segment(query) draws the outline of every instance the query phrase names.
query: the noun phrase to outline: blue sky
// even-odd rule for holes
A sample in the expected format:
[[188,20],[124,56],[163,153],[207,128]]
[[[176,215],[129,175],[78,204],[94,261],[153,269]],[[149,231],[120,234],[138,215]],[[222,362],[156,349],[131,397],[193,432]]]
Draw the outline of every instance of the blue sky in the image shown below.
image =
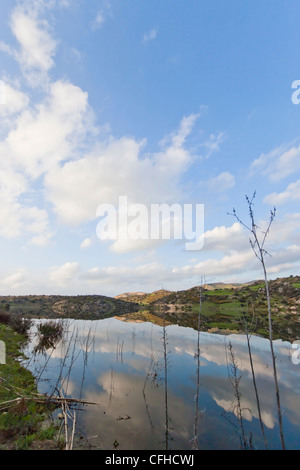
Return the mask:
[[[0,79],[5,93],[0,100],[0,242],[1,249],[0,290],[1,295],[26,294],[95,294],[115,295],[127,291],[150,291],[162,288],[183,289],[199,284],[202,276],[209,282],[238,282],[262,278],[261,269],[249,246],[249,235],[229,213],[234,206],[243,220],[247,221],[248,209],[244,197],[256,191],[255,212],[258,223],[263,227],[274,205],[277,210],[267,247],[272,256],[267,259],[270,278],[299,273],[300,251],[299,240],[300,218],[300,105],[292,103],[292,82],[300,80],[299,33],[300,8],[297,0],[252,1],[224,0],[201,1],[147,0],[28,0],[10,1],[0,0],[1,27],[0,40]],[[106,203],[116,206],[121,195],[149,208],[151,204],[205,204],[204,244],[201,250],[187,251],[183,240],[119,240],[101,241],[97,236],[97,206]]]

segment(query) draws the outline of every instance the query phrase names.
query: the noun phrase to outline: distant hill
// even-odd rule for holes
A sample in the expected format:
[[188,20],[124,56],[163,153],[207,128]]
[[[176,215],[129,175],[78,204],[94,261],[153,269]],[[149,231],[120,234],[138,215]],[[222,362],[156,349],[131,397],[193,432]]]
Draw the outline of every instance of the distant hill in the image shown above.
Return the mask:
[[[180,291],[171,291],[162,290],[151,293],[129,293],[121,295],[128,301],[140,303],[141,309],[138,314],[126,316],[128,321],[129,318],[150,321],[150,313],[155,319],[160,318],[167,322],[197,329],[200,306],[200,290],[202,290],[201,301],[201,329],[205,331],[218,332],[245,332],[244,316],[248,317],[250,324],[254,318],[253,333],[267,337],[268,321],[265,285],[263,279],[245,283],[215,283],[203,285],[202,289],[198,286]],[[300,276],[291,276],[269,281],[269,285],[271,297],[274,337],[293,341],[300,338]]]
[[[143,292],[129,292],[121,294],[114,298],[98,295],[65,296],[53,295],[0,296],[0,308],[9,309],[11,313],[33,318],[58,318],[91,319],[96,320],[114,316],[119,318],[123,316],[125,321],[148,321],[159,324],[176,324],[197,329],[201,302],[201,330],[212,332],[245,332],[244,318],[245,314],[252,326],[252,333],[262,336],[267,336],[268,324],[266,292],[264,281],[257,280],[249,283],[215,283],[207,284],[180,291],[170,291],[163,289],[149,293]],[[300,337],[300,276],[292,276],[269,281],[270,288],[274,338],[281,338],[292,342]]]
[[43,295],[29,296],[0,296],[0,306],[8,306],[11,313],[33,318],[67,318],[90,319],[99,319],[138,311],[140,307],[135,303],[99,295],[73,296]]
[[[128,292],[117,295],[114,299],[120,299],[125,300],[131,302],[147,303],[151,303],[151,302],[175,293],[175,291],[170,291],[163,289],[149,293],[143,292]],[[248,285],[251,285],[256,282],[263,282],[261,281],[253,281],[245,283],[223,283],[223,282],[204,284],[202,287],[207,290],[226,289],[236,289],[244,287]],[[185,291],[191,290],[190,288]],[[184,292],[183,290],[179,292]]]
[[151,293],[137,292],[130,292],[122,294],[119,295],[114,298],[116,299],[120,299],[124,300],[128,302],[132,302],[142,304],[150,304],[154,302],[171,294],[173,292],[162,289],[161,290],[155,291]]
[[222,288],[233,289],[241,288],[254,283],[258,281],[250,281],[252,282],[242,283],[225,283],[221,282],[215,283],[204,284],[202,287],[207,290],[224,289]]

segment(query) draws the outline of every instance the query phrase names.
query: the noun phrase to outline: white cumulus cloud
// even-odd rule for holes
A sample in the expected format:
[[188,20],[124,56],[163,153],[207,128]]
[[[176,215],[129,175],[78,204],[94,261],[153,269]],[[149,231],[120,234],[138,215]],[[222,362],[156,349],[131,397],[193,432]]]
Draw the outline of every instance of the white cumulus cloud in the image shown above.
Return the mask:
[[49,276],[50,280],[56,284],[57,285],[63,285],[76,278],[79,273],[80,269],[79,264],[76,262],[68,262],[63,265],[50,268],[50,272]]
[[255,159],[251,165],[251,169],[253,173],[260,172],[268,176],[272,182],[277,182],[299,171],[300,169],[300,146],[294,142],[287,144],[285,144],[277,148],[266,154],[261,154],[259,158]]

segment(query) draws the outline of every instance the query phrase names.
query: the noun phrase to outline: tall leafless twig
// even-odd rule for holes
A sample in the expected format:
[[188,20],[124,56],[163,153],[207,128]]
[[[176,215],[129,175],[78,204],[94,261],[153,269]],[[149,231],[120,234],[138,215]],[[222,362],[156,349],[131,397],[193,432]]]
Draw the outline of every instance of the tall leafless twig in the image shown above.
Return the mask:
[[[200,380],[200,335],[201,323],[202,305],[203,283],[203,278],[201,277],[200,293],[199,298],[199,312],[198,316],[197,335],[197,350],[195,356],[197,359],[197,369],[196,380],[197,386],[195,400],[195,413],[194,430],[193,445],[193,449],[198,449],[198,431],[199,409],[199,402]],[[205,277],[204,279],[204,285],[205,283]]]
[[[250,244],[255,255],[261,264],[264,276],[267,300],[268,312],[269,338],[272,360],[275,389],[280,437],[283,450],[286,449],[284,438],[283,430],[282,415],[278,379],[277,375],[276,358],[273,345],[273,336],[272,317],[269,285],[265,260],[265,255],[270,255],[264,248],[267,237],[276,214],[276,208],[270,211],[270,217],[269,222],[265,231],[262,231],[255,221],[254,211],[253,207],[256,194],[255,191],[251,199],[246,195],[246,200],[248,205],[250,221],[250,225],[245,224],[239,217],[234,208],[232,214],[238,221],[242,225],[251,233]],[[259,236],[259,232],[262,237]]]
[[[248,351],[253,383],[256,399],[258,414],[263,438],[266,451],[268,448],[268,446],[263,423],[261,412],[259,396],[257,386],[255,373],[254,368],[252,353],[250,339],[251,341],[251,325],[249,329],[248,323],[248,319],[247,321],[246,315],[243,315],[243,319],[244,323],[247,342]],[[254,309],[253,312],[252,322],[253,324],[254,314]]]

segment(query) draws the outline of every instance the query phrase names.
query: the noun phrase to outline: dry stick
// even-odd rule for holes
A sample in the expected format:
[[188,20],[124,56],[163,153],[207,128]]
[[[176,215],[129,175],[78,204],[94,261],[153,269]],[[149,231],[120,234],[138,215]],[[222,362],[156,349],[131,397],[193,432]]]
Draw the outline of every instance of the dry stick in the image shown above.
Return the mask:
[[154,427],[149,410],[149,406],[147,403],[145,390],[146,390],[147,381],[150,374],[151,369],[153,365],[154,360],[153,353],[151,356],[151,360],[148,371],[145,378],[144,385],[142,391],[142,393],[145,405],[146,412],[149,420],[152,431],[154,434]]
[[120,354],[121,358],[121,362],[123,365],[123,351],[124,345],[124,341],[123,339],[121,346]]
[[231,376],[231,380],[230,380],[235,392],[235,396],[237,400],[237,404],[235,408],[237,411],[237,416],[239,420],[242,434],[242,441],[244,450],[247,450],[247,440],[245,435],[244,424],[242,413],[241,400],[241,394],[239,390],[239,386],[240,378],[242,377],[238,377],[237,370],[238,372],[238,366],[235,359],[235,355],[233,347],[231,342],[229,342],[229,347],[228,345],[230,356],[232,373]]
[[246,200],[248,204],[251,223],[251,227],[249,227],[241,221],[241,220],[237,215],[235,209],[233,209],[233,215],[245,228],[251,232],[254,238],[254,241],[250,239],[250,244],[255,255],[261,263],[264,275],[267,299],[269,332],[269,340],[271,352],[275,387],[276,398],[280,437],[283,450],[286,449],[283,432],[282,414],[281,411],[280,397],[276,364],[276,358],[273,346],[273,336],[272,319],[270,297],[268,278],[267,273],[264,256],[267,252],[264,248],[265,241],[276,213],[276,209],[270,211],[270,220],[267,229],[264,233],[262,243],[258,239],[257,230],[258,226],[256,225],[252,206],[256,194],[254,191],[251,201],[246,195]]
[[[0,377],[0,386],[6,390],[11,392],[11,391],[17,395],[22,398],[24,393],[24,391],[22,388],[11,385],[13,384],[8,383],[8,381],[2,377]],[[2,382],[5,382],[9,387],[10,388],[5,387]]]
[[37,378],[37,383],[39,383],[41,379],[41,377],[44,372],[45,371],[49,361],[50,361],[50,360],[55,349],[55,347],[53,347],[51,352],[48,356],[47,360],[45,361],[44,365],[40,370],[40,372]]
[[[244,316],[244,321],[246,334],[248,350],[249,357],[252,375],[253,383],[254,388],[255,392],[257,407],[259,418],[262,433],[266,450],[268,450],[267,440],[265,435],[263,422],[261,414],[260,404],[255,374],[254,369],[252,354],[250,341],[251,335],[249,337],[249,333],[247,321],[245,317]],[[254,315],[254,310],[253,312],[253,317]]]
[[73,415],[71,414],[70,409],[67,403],[65,404],[66,412],[66,420],[67,422],[67,418],[71,419],[73,424],[72,427],[72,431],[70,439],[69,438],[66,444],[66,450],[72,450],[74,443],[75,432],[76,424],[76,412],[74,409],[73,414]]
[[116,352],[116,363],[118,363],[119,346],[119,335],[117,339]]
[[30,396],[28,397],[24,396],[20,397],[0,403],[0,407],[8,405],[13,404],[22,400],[31,401],[31,400],[40,403],[54,403],[58,404],[64,401],[64,402],[72,404],[72,403],[76,404],[91,405],[97,405],[99,406],[100,404],[95,402],[91,402],[79,399],[62,397],[58,396],[52,396],[54,395],[49,396],[45,394],[35,394],[35,396]]
[[[78,334],[78,329],[76,329],[76,335],[74,340],[73,341],[73,348],[71,357],[71,361],[66,375],[62,380],[62,376],[61,379],[61,389],[64,385],[65,386],[66,393],[68,389],[69,379],[70,381],[70,375],[74,364],[79,356],[81,352],[81,350],[80,349],[75,357],[76,342],[77,344]],[[65,384],[66,381],[66,385],[63,384]]]
[[18,403],[24,398],[19,397],[18,398],[7,401],[0,403],[0,411],[1,411],[10,407],[17,403]]
[[110,407],[112,403],[113,396],[114,390],[114,370],[112,366],[111,369],[111,377],[110,388],[109,401],[108,406]]
[[116,353],[116,361],[118,364],[118,359],[120,356],[121,364],[123,364],[123,353],[124,343],[124,339],[121,344],[120,342],[119,344],[119,336],[117,340]]
[[66,404],[64,400],[61,404],[62,413],[64,418],[64,422],[65,438],[65,450],[68,450],[68,427],[67,420],[66,409],[65,411]]
[[[75,410],[72,417],[70,410],[68,403],[63,394],[62,390],[60,390],[59,393],[61,396],[62,400],[61,407],[64,419],[65,439],[65,450],[72,450],[74,441],[75,429],[76,418],[76,414]],[[68,429],[68,418],[72,420],[73,424],[71,437],[69,440]]]
[[145,378],[144,385],[142,391],[142,393],[145,405],[146,412],[149,420],[152,432],[154,433],[154,427],[149,410],[149,406],[147,403],[145,389],[146,391],[147,381],[150,375],[150,372],[154,363],[153,345],[152,342],[153,325],[152,323],[151,328],[150,344],[151,346],[151,360],[148,371]]
[[264,261],[262,261],[265,278],[266,289],[267,295],[268,310],[269,324],[269,332],[270,344],[272,359],[274,377],[276,392],[277,409],[278,415],[280,435],[283,450],[286,450],[283,432],[282,416],[281,409],[280,398],[278,381],[276,363],[276,357],[274,351],[273,345],[272,326],[271,312],[270,297],[269,288],[265,266]]
[[85,348],[81,350],[83,351],[83,370],[81,382],[80,393],[80,398],[82,397],[84,381],[85,379],[86,369],[88,362],[89,349],[91,344],[93,344],[94,338],[94,336],[90,341],[91,327],[90,325],[87,337],[85,338],[85,342],[83,346],[82,344],[82,349],[85,345]]
[[72,450],[74,443],[75,430],[76,424],[76,412],[74,409],[73,418],[73,423],[71,439],[70,446],[70,450]]
[[166,446],[166,450],[168,450],[169,438],[169,426],[168,405],[168,377],[167,356],[167,337],[166,333],[165,316],[165,312],[164,314],[163,336],[164,358],[164,369],[165,381],[164,379],[165,385],[165,428]]
[[100,405],[100,404],[95,402],[91,402],[79,399],[69,398],[63,397],[63,398],[55,396],[54,397],[52,396],[51,398],[49,397],[45,397],[45,401],[46,400],[49,398],[50,400],[51,401],[55,403],[56,402],[64,401],[71,404],[74,403],[78,404],[91,405]]
[[[84,377],[85,373],[85,368],[87,361],[88,351],[89,345],[90,329],[86,341],[86,349],[85,351],[86,355],[84,358],[84,367],[79,400],[75,400],[69,401],[63,394],[62,389],[66,381],[66,391],[68,388],[69,381],[72,368],[78,357],[81,351],[81,350],[75,355],[76,344],[78,337],[78,328],[76,331],[75,339],[73,339],[74,331],[73,331],[71,339],[69,343],[66,355],[64,359],[63,366],[60,373],[60,379],[61,385],[58,391],[59,394],[62,399],[61,406],[64,419],[65,435],[66,445],[65,450],[72,450],[74,442],[75,431],[76,423],[76,413],[75,409],[72,416],[68,403],[84,403],[81,399],[82,390]],[[66,377],[62,380],[62,374],[65,363],[65,360],[68,354],[72,340],[73,340],[73,349],[71,357],[71,362]],[[70,440],[68,434],[68,418],[72,420],[72,431]]]
[[198,325],[197,330],[197,354],[196,352],[197,358],[197,388],[195,400],[196,404],[196,406],[194,428],[193,449],[198,449],[198,439],[197,432],[198,428],[199,410],[199,400],[200,378],[200,330],[201,324],[202,302],[202,292],[203,278],[201,277],[200,293],[199,306]]
[[58,385],[60,381],[61,383],[63,370],[64,369],[69,352],[74,332],[72,332],[71,340],[69,340],[65,354],[63,358],[59,373],[55,386],[53,390],[53,395],[54,393],[54,391],[58,389]]

